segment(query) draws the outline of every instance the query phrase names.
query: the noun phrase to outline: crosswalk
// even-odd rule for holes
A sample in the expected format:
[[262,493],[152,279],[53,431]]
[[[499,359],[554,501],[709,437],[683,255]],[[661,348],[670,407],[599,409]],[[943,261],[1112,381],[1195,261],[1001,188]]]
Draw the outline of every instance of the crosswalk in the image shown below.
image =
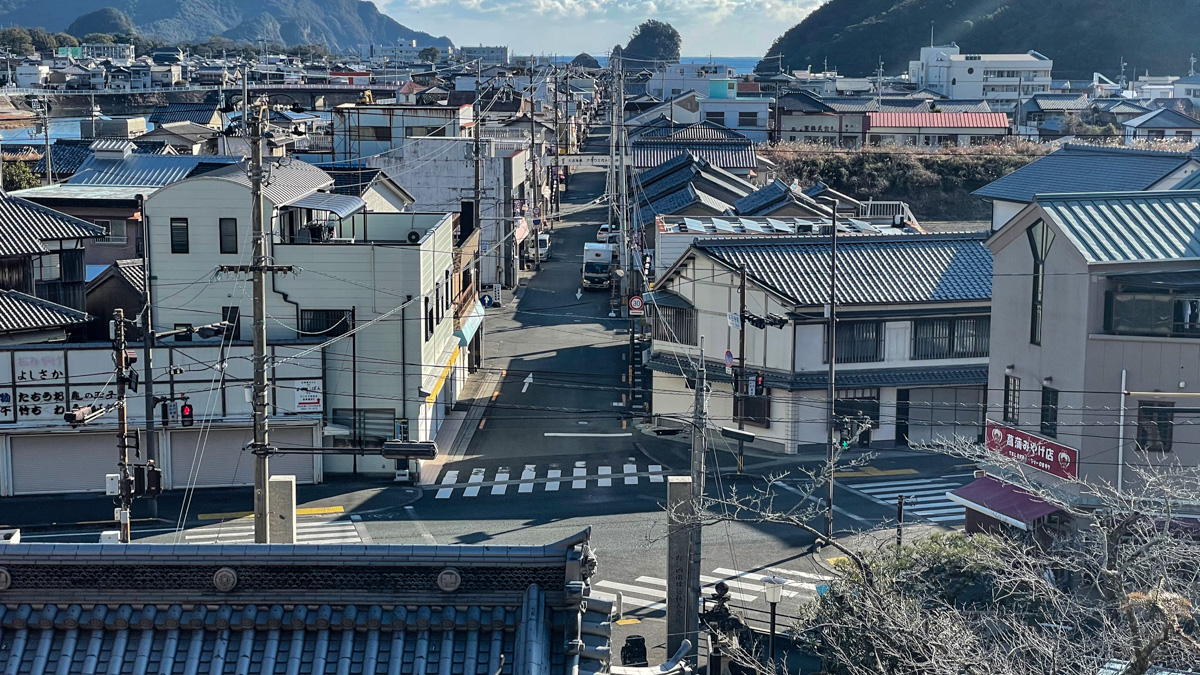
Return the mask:
[[[700,576],[705,596],[712,595],[715,584],[723,580],[729,587],[731,599],[736,606],[752,605],[763,596],[763,576],[774,576],[783,578],[788,581],[783,590],[784,601],[798,602],[814,598],[819,594],[818,587],[826,585],[834,578],[829,575],[775,567],[768,567],[753,571],[743,571],[720,567],[711,570],[710,574]],[[665,613],[667,596],[667,582],[665,578],[639,576],[631,581],[614,581],[602,579],[593,583],[592,597],[605,600],[615,600],[619,592],[625,613],[637,616],[653,616]]]
[[569,468],[552,462],[544,467],[536,464],[525,464],[518,473],[507,467],[500,467],[490,470],[486,468],[454,469],[445,471],[432,487],[436,488],[435,499],[474,498],[484,495],[501,496],[511,493],[520,494],[601,488],[610,488],[616,485],[629,486],[665,482],[665,476],[672,475],[659,464],[644,465],[631,458],[618,466],[608,463],[597,463],[593,466],[586,461],[577,461]]
[[919,518],[946,526],[953,526],[965,523],[965,507],[946,497],[946,493],[961,487],[964,483],[950,477],[937,477],[905,480],[881,481],[847,484],[845,486],[865,495],[876,502],[894,507],[898,496],[903,495],[907,498],[905,505],[905,520]]
[[[354,522],[347,520],[333,520],[322,518],[312,518],[298,517],[297,522],[297,544],[356,544],[365,542]],[[184,538],[187,543],[203,544],[210,543],[254,543],[254,532],[253,519],[241,518],[235,520],[188,530],[184,534]]]

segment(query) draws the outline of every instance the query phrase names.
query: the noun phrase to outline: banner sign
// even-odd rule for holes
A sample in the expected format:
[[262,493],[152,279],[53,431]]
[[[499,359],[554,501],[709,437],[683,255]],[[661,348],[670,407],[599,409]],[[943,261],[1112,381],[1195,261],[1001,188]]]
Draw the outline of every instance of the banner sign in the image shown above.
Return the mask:
[[1078,452],[1073,448],[1042,438],[1031,433],[1015,429],[989,420],[987,424],[986,447],[990,451],[1015,460],[1031,467],[1062,478],[1072,479],[1078,477]]

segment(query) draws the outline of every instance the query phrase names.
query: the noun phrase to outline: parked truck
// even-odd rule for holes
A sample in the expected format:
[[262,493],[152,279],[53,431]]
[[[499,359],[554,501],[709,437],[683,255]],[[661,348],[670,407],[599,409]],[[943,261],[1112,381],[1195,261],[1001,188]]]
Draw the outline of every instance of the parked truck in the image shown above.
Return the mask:
[[608,289],[611,284],[611,274],[615,253],[615,248],[613,244],[588,242],[584,244],[584,257],[582,273],[582,286],[586,289],[595,288]]

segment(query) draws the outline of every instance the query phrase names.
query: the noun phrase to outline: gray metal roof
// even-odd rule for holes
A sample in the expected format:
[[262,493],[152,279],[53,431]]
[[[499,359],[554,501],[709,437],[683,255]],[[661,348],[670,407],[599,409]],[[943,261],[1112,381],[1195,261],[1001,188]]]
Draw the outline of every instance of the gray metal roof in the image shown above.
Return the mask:
[[[69,175],[75,173],[85,160],[92,156],[91,147],[95,141],[88,139],[67,139],[61,138],[54,141],[51,147],[52,167],[55,175]],[[171,152],[164,140],[145,140],[135,139],[131,141],[135,145],[134,153],[141,154],[160,154]],[[45,174],[45,160],[43,156],[33,168],[34,173]]]
[[45,252],[46,248],[41,245],[42,241],[103,237],[105,233],[102,228],[77,218],[53,210],[29,200],[0,193],[0,256],[24,255]]
[[236,164],[244,159],[239,156],[184,155],[135,155],[119,159],[100,158],[94,155],[85,160],[74,175],[68,180],[68,184],[75,185],[161,187],[185,179],[202,163]]
[[90,318],[86,313],[13,290],[0,290],[0,333],[20,332],[62,327],[84,323]]
[[1200,121],[1187,115],[1168,108],[1161,108],[1124,122],[1124,126],[1135,128],[1158,129],[1200,129]]
[[1200,190],[1038,195],[1037,202],[1066,236],[1089,262],[1159,261],[1200,258]]
[[366,203],[361,197],[341,194],[316,192],[291,202],[291,206],[311,209],[333,213],[340,218],[345,218],[366,208]]
[[651,168],[688,152],[707,161],[715,166],[727,169],[753,169],[757,167],[757,158],[753,143],[748,140],[739,142],[687,141],[676,141],[668,139],[638,140],[631,143],[631,160],[634,168]]
[[984,186],[973,193],[978,196],[1030,204],[1038,193],[1071,193],[1146,190],[1195,159],[1187,153],[1134,149],[1121,147],[1068,144],[1058,150]]
[[[988,301],[991,297],[992,254],[984,244],[986,233],[958,235],[852,236],[838,242],[839,305],[886,305],[943,302]],[[748,274],[759,283],[799,306],[821,306],[827,302],[830,249],[829,238],[797,237],[699,239],[692,246],[733,268],[745,266]]]
[[[263,195],[277,206],[286,206],[320,189],[333,184],[333,178],[322,170],[310,164],[296,160],[273,162],[268,165],[268,178],[263,189]],[[248,174],[248,164],[244,162],[212,170],[191,180],[213,178],[232,181],[249,188],[251,184]]]

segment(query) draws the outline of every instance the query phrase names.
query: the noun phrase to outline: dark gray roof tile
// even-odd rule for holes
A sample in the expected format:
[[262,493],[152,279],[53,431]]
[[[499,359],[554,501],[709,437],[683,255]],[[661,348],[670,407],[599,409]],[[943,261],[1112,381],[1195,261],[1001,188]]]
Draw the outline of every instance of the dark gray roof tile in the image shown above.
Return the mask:
[[973,193],[978,196],[1022,203],[1031,203],[1037,194],[1123,191],[1148,189],[1194,159],[1186,153],[1135,149],[1119,147],[1070,144],[984,186]]
[[83,312],[13,290],[0,290],[0,333],[6,333],[63,327],[80,324],[89,320],[89,316]]

